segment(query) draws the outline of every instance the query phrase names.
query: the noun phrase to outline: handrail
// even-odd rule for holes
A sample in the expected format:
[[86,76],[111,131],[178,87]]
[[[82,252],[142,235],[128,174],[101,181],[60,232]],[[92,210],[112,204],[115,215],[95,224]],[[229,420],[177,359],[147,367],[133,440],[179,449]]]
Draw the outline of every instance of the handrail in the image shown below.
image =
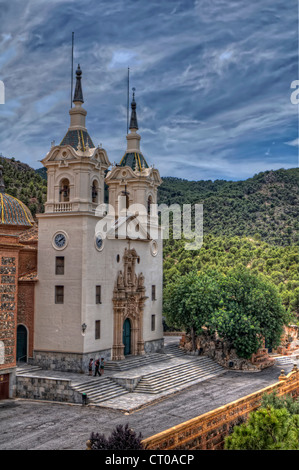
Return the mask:
[[[24,358],[27,358],[27,354],[18,358],[17,363],[19,366],[20,362],[25,362],[20,360]],[[27,361],[26,362],[27,364]]]

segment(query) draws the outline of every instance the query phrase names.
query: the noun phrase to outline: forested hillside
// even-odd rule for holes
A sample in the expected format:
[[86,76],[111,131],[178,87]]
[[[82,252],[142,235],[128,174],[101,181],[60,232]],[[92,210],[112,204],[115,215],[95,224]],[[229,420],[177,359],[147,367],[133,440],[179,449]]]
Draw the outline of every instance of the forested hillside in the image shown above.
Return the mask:
[[246,237],[230,237],[224,236],[219,237],[209,234],[204,237],[202,247],[198,250],[185,250],[185,240],[166,240],[164,244],[164,285],[166,285],[175,278],[176,275],[182,275],[195,269],[204,272],[210,269],[215,269],[225,273],[231,268],[246,267],[256,274],[262,274],[268,278],[272,283],[276,285],[280,293],[284,305],[299,316],[299,254],[297,245],[285,246],[274,246],[262,241]]
[[213,181],[189,181],[176,178],[163,178],[163,183],[159,189],[159,203],[172,204],[188,204],[203,203],[204,219],[204,235],[209,233],[218,236],[260,236],[262,240],[277,245],[288,245],[298,242],[299,224],[299,168],[294,169],[271,171],[260,173],[249,179],[236,182],[219,180]]
[[27,205],[34,217],[36,213],[44,212],[44,203],[46,199],[47,183],[45,179],[40,176],[37,172],[28,165],[14,159],[15,158],[9,159],[0,155],[0,163],[3,167],[3,171],[5,187],[5,192],[19,199]]

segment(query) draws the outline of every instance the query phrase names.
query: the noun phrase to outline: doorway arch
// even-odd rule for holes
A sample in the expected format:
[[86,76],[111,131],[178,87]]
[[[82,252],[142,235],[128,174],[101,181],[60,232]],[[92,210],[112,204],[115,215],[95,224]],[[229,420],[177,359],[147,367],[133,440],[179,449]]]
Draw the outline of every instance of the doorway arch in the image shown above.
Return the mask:
[[27,362],[27,328],[23,325],[18,325],[17,330],[17,361],[20,362]]
[[129,319],[128,318],[124,321],[123,328],[123,338],[124,350],[124,354],[125,356],[131,354],[131,323]]

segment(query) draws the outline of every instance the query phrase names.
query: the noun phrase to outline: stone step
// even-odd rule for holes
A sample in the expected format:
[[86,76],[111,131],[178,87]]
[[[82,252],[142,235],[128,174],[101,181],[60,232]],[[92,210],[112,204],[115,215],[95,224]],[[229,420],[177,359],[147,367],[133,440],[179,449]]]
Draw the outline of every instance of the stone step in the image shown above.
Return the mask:
[[42,368],[38,366],[33,366],[26,364],[27,365],[19,366],[17,367],[16,372],[17,375],[22,375],[30,373],[37,371],[42,370]]
[[112,371],[124,371],[129,370],[134,368],[143,367],[151,364],[170,360],[171,359],[168,355],[161,353],[153,353],[149,355],[137,356],[127,356],[124,360],[120,361],[107,361],[105,365],[105,370]]
[[172,344],[165,346],[164,349],[165,354],[170,355],[172,355],[178,357],[189,357],[189,356],[184,350],[180,349],[178,344]]
[[226,371],[225,369],[208,358],[202,359],[204,360],[198,359],[188,364],[184,364],[176,366],[157,372],[149,374],[143,377],[133,392],[156,394],[169,389],[180,387],[187,383],[195,383],[213,377]]
[[290,357],[277,357],[279,358],[275,358],[275,362],[278,364],[292,364],[294,363],[294,359]]
[[191,364],[185,364],[172,367],[169,369],[165,369],[162,371],[152,373],[151,376],[152,381],[160,380],[161,379],[165,379],[165,377],[180,377],[184,373],[190,373],[193,371],[201,371],[200,372],[213,369],[223,369],[217,364],[211,364],[205,361],[199,365],[195,363]]
[[181,382],[193,381],[192,380],[197,377],[201,377],[206,374],[210,374],[219,371],[219,368],[215,367],[216,368],[208,368],[200,370],[198,369],[184,370],[178,373],[166,374],[163,378],[162,376],[155,378],[144,378],[139,382],[138,387],[139,389],[143,387],[150,387],[155,389],[166,386],[170,387],[171,383],[175,385]]
[[98,379],[86,381],[86,382],[78,384],[72,384],[72,388],[81,394],[85,393],[90,404],[97,404],[102,402],[122,395],[128,393],[126,389],[109,378],[98,378]]

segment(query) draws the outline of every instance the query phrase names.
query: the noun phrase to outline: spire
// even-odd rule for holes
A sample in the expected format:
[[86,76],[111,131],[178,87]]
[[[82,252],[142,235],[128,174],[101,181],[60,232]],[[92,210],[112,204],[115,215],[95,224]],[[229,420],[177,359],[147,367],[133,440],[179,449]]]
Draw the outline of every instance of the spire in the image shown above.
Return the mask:
[[82,72],[79,63],[76,72],[76,83],[73,102],[76,105],[69,110],[70,118],[70,126],[65,136],[59,145],[71,145],[75,150],[85,151],[95,147],[90,137],[86,128],[85,117],[86,119],[87,111],[81,106],[84,102],[83,98],[83,94],[81,84],[81,78]]
[[132,108],[130,124],[129,129],[134,129],[138,130],[138,126],[136,109],[135,94],[135,88],[132,88],[133,92],[133,96],[131,104],[131,110]]
[[76,84],[73,102],[79,102],[84,103],[83,96],[82,88],[81,83],[81,78],[82,72],[80,68],[80,64],[78,64],[78,67],[76,71]]
[[0,193],[4,194],[5,192],[5,186],[3,176],[3,167],[4,166],[0,165]]

